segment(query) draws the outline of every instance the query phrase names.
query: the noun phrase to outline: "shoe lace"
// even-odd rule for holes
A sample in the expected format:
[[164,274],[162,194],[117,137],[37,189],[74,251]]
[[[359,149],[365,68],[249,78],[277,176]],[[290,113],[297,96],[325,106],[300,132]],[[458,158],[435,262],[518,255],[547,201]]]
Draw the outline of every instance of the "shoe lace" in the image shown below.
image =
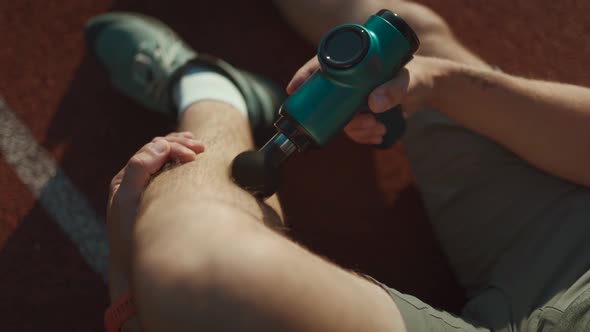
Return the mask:
[[180,42],[175,41],[168,47],[164,47],[160,44],[156,45],[155,49],[149,45],[145,43],[140,44],[138,52],[134,58],[134,66],[133,71],[134,79],[144,86],[146,94],[151,95],[158,99],[162,98],[166,92],[167,84],[167,79],[177,59],[177,53],[181,48]]

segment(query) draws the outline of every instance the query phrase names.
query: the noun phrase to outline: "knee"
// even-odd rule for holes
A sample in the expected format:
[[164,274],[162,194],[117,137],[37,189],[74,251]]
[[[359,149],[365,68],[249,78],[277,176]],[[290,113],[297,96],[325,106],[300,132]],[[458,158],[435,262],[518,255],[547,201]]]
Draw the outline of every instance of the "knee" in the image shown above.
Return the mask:
[[[263,316],[255,304],[261,293],[266,293],[272,285],[272,265],[280,251],[276,241],[282,241],[278,235],[258,224],[251,228],[222,222],[214,229],[209,228],[209,234],[195,238],[201,244],[187,248],[178,248],[139,257],[134,263],[134,283],[141,321],[156,330],[180,319],[182,325],[207,330],[232,330],[243,323],[237,317],[244,317],[250,319]],[[175,310],[182,307],[186,308],[191,314],[185,317],[179,316]],[[226,317],[234,317],[230,321]],[[263,318],[257,322],[265,322]]]
[[[263,261],[270,251],[268,247],[283,239],[276,233],[252,216],[242,210],[225,205],[190,210],[193,218],[186,212],[174,213],[160,218],[167,227],[160,227],[157,234],[146,235],[140,234],[136,236],[133,260],[134,268],[141,271],[140,276],[155,276],[159,280],[175,280],[179,282],[195,281],[195,285],[210,285],[221,280],[227,280],[246,271],[251,267]],[[189,222],[181,222],[177,219],[183,219]]]

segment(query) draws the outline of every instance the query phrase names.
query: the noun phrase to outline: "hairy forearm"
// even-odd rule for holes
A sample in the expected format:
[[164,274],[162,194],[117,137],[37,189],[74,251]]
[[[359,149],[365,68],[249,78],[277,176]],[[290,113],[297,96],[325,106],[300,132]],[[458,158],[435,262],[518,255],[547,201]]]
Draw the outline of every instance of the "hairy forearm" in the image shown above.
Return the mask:
[[552,174],[579,184],[590,186],[590,175],[587,171],[590,167],[590,89],[577,86],[519,78],[502,73],[471,68],[449,63],[445,74],[440,77],[436,83],[432,105],[449,117],[466,127],[502,145],[537,167]]

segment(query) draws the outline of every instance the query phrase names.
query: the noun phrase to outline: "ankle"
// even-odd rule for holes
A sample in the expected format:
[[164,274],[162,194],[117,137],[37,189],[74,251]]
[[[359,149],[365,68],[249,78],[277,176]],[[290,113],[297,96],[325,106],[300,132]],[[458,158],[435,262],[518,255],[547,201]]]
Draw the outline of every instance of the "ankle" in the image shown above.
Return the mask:
[[191,131],[198,139],[203,141],[209,151],[221,149],[224,153],[233,152],[236,154],[242,151],[252,149],[252,137],[249,120],[243,116],[239,110],[228,103],[212,100],[202,100],[192,104],[184,111],[179,119],[179,130],[186,131]]
[[175,85],[173,89],[174,100],[177,106],[179,118],[182,118],[184,112],[190,109],[199,109],[199,107],[193,107],[193,105],[204,101],[220,102],[230,106],[241,113],[244,117],[248,118],[248,112],[245,100],[241,92],[232,81],[223,75],[208,68],[202,67],[193,67],[186,70]]

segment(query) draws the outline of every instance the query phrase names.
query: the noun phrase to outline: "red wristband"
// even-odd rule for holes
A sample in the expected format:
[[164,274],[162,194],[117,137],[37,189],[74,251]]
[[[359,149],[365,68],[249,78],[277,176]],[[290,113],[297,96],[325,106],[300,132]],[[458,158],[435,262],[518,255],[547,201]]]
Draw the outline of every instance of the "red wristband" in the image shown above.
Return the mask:
[[114,302],[112,304],[105,312],[104,320],[105,330],[107,332],[119,332],[125,322],[135,315],[137,311],[135,305],[134,297],[131,292],[127,292]]

